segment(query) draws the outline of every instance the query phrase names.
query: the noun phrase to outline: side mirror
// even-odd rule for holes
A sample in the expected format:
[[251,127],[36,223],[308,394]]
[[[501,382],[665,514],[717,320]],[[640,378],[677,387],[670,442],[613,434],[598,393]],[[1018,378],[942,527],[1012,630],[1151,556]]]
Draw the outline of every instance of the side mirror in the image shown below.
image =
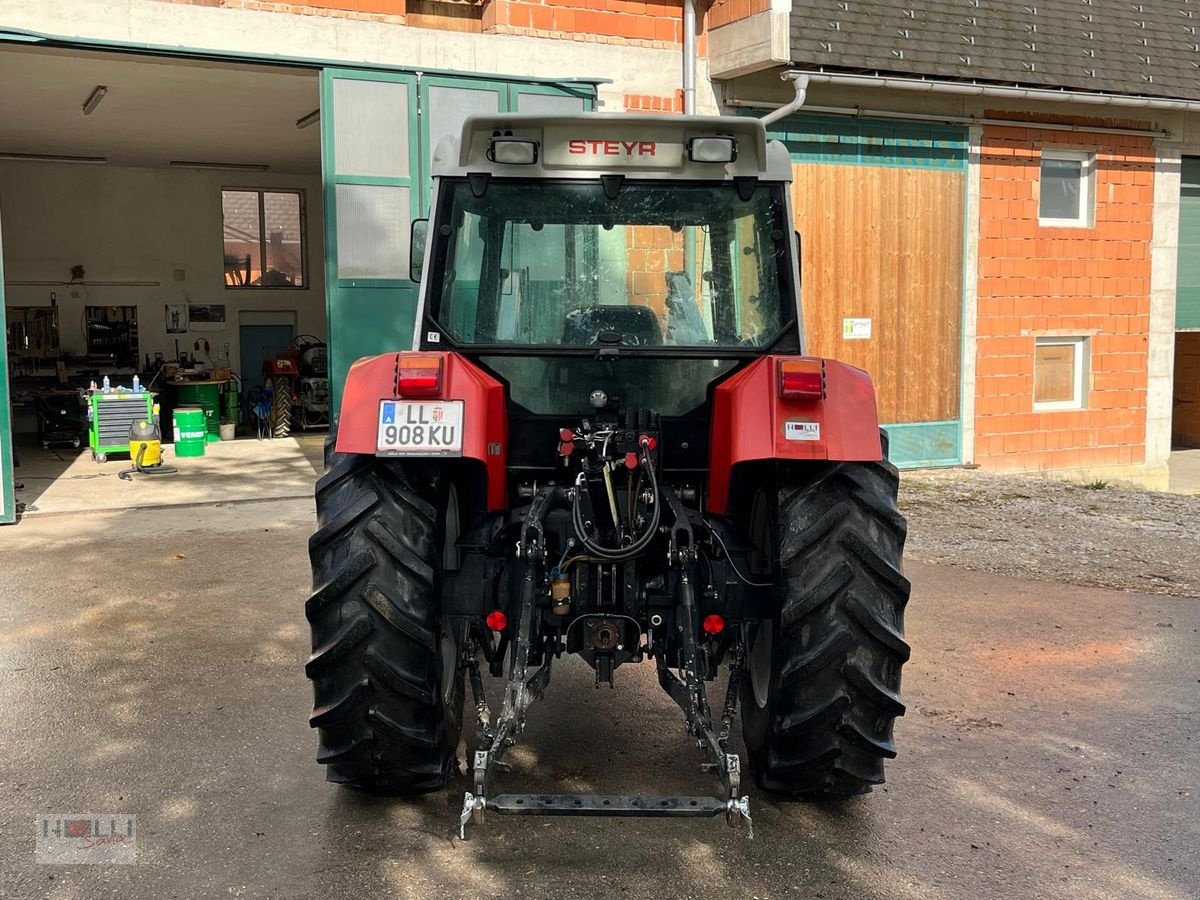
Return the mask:
[[415,219],[411,224],[409,255],[410,267],[410,280],[419,283],[422,277],[429,225],[428,218]]

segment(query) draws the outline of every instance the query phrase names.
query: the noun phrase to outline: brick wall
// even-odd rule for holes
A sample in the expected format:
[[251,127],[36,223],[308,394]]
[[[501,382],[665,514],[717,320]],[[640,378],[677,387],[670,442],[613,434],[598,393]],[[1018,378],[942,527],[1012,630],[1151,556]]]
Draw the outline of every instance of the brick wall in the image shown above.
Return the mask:
[[487,0],[483,16],[483,30],[496,33],[514,33],[603,42],[628,43],[651,46],[671,45],[682,42],[682,0],[551,0]]
[[1174,391],[1172,419],[1172,444],[1178,447],[1200,447],[1200,332],[1181,332],[1176,335],[1174,381]]
[[771,8],[770,0],[712,0],[705,14],[705,24],[708,29],[714,28],[767,11]]
[[[1149,317],[1150,255],[1154,152],[1149,138],[1077,133],[1018,127],[988,127],[982,132],[975,461],[991,469],[1026,470],[1141,464],[1144,460]],[[1038,219],[1040,149],[1088,150],[1096,156],[1094,228],[1040,227]],[[1090,376],[1084,386],[1084,410],[1034,411],[1033,396],[1035,336],[1052,334],[1090,337]]]
[[684,270],[683,234],[673,234],[661,228],[630,226],[625,228],[626,244],[626,288],[631,303],[649,307],[655,312],[665,334],[667,287],[666,272]]
[[631,112],[652,114],[673,113],[683,113],[683,90],[677,90],[671,95],[661,96],[624,94],[624,108],[626,112]]
[[[445,30],[514,34],[584,41],[656,47],[673,46],[682,43],[682,0],[165,0],[171,2],[205,6],[274,11],[282,13],[327,16],[385,22]],[[703,55],[707,43],[701,34],[697,50]],[[721,0],[727,3],[744,0]]]
[[231,8],[305,15],[314,15],[372,21],[379,21],[406,25],[406,0],[162,0],[168,2],[198,6]]

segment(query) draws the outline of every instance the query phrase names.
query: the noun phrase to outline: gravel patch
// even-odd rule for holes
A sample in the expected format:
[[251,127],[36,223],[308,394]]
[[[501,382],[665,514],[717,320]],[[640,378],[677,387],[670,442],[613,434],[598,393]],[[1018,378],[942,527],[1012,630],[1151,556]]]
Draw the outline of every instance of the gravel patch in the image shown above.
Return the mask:
[[1200,497],[1116,488],[1097,483],[1092,487],[1030,476],[1004,476],[956,468],[901,473],[900,507],[910,523],[905,555],[916,560],[1032,579],[1185,597],[1200,597]]

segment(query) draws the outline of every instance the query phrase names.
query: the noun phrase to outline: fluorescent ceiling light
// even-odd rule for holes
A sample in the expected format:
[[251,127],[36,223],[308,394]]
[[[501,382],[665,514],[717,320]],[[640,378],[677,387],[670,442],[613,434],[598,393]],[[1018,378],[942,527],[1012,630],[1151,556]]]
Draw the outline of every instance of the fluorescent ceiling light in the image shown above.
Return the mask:
[[270,166],[266,164],[253,164],[231,163],[200,161],[186,161],[176,160],[168,163],[172,167],[219,170],[256,171],[267,171]]
[[96,108],[106,95],[108,91],[108,87],[104,85],[97,85],[82,106],[82,111],[84,115],[90,115]]
[[35,162],[50,162],[84,164],[105,164],[109,161],[104,157],[74,156],[0,152],[0,160]]
[[317,109],[302,117],[296,121],[296,129],[304,129],[319,121],[320,117],[320,110]]

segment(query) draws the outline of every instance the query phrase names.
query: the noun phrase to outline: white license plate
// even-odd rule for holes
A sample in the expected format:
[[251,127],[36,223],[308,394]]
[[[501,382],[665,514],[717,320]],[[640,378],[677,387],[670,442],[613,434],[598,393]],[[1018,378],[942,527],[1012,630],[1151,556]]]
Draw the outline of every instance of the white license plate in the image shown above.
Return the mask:
[[380,404],[377,438],[377,455],[461,456],[463,444],[463,400],[413,402],[396,400],[383,400]]

